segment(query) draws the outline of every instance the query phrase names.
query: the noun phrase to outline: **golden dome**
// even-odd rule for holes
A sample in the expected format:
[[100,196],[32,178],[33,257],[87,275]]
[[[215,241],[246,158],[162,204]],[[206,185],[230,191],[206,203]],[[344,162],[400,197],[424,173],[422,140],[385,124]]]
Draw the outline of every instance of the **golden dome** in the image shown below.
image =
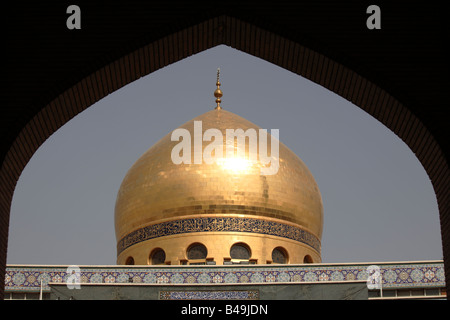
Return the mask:
[[[199,243],[205,246],[206,255],[219,264],[230,259],[230,246],[237,243],[245,243],[257,263],[271,263],[276,247],[286,254],[288,263],[320,262],[320,243],[323,221],[323,209],[321,196],[314,178],[302,160],[283,144],[279,142],[279,168],[277,174],[261,176],[260,169],[262,165],[259,160],[253,163],[236,157],[232,159],[224,157],[222,162],[194,164],[175,164],[171,157],[172,150],[180,142],[171,140],[171,134],[168,134],[142,155],[128,171],[119,189],[115,207],[115,224],[119,264],[125,264],[126,258],[132,258],[138,264],[150,264],[153,250],[164,250],[166,263],[179,264],[189,260],[186,251],[191,244]],[[202,134],[210,127],[222,131],[225,143],[226,129],[261,129],[256,125],[237,115],[220,108],[216,108],[182,125],[194,137],[194,123],[201,120]],[[210,142],[202,142],[202,153]],[[191,143],[194,157],[195,149],[193,137]],[[247,157],[252,150],[246,149]]]

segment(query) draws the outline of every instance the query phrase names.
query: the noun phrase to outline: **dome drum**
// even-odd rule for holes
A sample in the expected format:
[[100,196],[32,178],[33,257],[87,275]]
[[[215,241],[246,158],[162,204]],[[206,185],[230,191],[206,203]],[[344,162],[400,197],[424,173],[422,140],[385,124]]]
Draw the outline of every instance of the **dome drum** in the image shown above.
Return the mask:
[[[117,262],[119,265],[124,264],[128,257],[132,257],[136,265],[156,265],[152,260],[154,250],[159,249],[163,250],[165,255],[165,261],[157,264],[184,265],[209,264],[217,265],[238,264],[255,264],[282,263],[274,260],[273,250],[282,250],[286,255],[286,259],[284,263],[295,264],[304,264],[306,255],[313,258],[310,262],[318,263],[322,261],[319,253],[307,245],[299,242],[279,237],[247,233],[230,232],[228,233],[212,232],[202,233],[183,234],[172,236],[168,236],[141,242],[134,245],[124,250],[118,257]],[[189,257],[189,249],[196,244],[200,244],[205,247],[207,253],[206,257]],[[247,260],[238,255],[233,257],[232,247],[237,244],[248,247],[250,255]]]

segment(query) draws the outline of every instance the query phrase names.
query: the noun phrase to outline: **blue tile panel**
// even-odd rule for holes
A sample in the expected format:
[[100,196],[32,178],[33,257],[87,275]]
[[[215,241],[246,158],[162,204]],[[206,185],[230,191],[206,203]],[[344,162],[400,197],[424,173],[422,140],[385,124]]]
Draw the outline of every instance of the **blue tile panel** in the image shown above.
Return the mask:
[[[370,264],[335,265],[316,264],[312,265],[275,265],[221,266],[97,266],[80,266],[80,283],[131,283],[166,284],[212,284],[295,282],[342,281],[367,280],[368,276],[367,268]],[[442,261],[404,263],[371,263],[379,266],[383,281],[383,288],[441,287],[445,287],[444,265]],[[65,283],[72,272],[67,270],[67,266],[7,266],[5,281],[5,291],[39,291],[42,279],[43,290],[49,290],[48,282]]]
[[209,290],[211,291],[203,290],[198,291],[159,291],[159,299],[162,300],[259,300],[259,291],[255,290]]
[[283,223],[252,218],[228,217],[203,217],[199,218],[191,218],[169,221],[144,227],[133,232],[127,235],[118,242],[117,247],[118,255],[127,248],[135,244],[148,240],[164,236],[197,232],[246,232],[277,236],[301,242],[310,246],[320,253],[321,244],[319,239],[312,234],[298,227]]

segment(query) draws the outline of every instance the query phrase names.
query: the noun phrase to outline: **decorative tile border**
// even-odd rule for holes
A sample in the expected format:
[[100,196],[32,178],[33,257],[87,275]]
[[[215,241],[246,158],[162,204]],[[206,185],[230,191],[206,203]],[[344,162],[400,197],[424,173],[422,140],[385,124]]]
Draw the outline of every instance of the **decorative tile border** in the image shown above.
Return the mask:
[[183,291],[159,291],[159,299],[162,300],[259,300],[259,290],[225,290],[221,291],[215,290]]
[[148,240],[164,236],[196,232],[249,232],[277,236],[301,242],[310,246],[320,253],[321,244],[319,239],[312,234],[298,227],[288,224],[260,219],[251,218],[229,217],[200,217],[198,218],[191,218],[169,221],[144,227],[130,233],[120,240],[117,245],[117,250],[118,254],[127,248],[135,244]]
[[[444,267],[443,262],[397,263],[385,263],[329,265],[325,264],[303,265],[269,265],[229,266],[147,266],[98,266],[94,267],[80,266],[80,283],[133,283],[156,284],[223,284],[248,283],[299,282],[368,280],[367,266],[371,265],[379,265],[383,280],[383,288],[440,287],[445,287]],[[5,278],[5,291],[39,291],[41,279],[44,291],[50,291],[49,282],[60,283],[65,283],[70,275],[65,266],[7,266]]]

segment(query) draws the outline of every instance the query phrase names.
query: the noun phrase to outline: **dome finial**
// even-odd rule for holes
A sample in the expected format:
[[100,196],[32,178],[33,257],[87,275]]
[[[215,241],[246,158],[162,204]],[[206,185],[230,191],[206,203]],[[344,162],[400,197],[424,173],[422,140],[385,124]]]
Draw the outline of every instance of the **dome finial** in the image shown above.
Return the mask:
[[219,80],[220,74],[220,68],[218,68],[217,71],[217,83],[216,81],[217,88],[214,93],[214,95],[216,98],[215,103],[216,101],[217,106],[214,108],[219,110],[223,108],[220,106],[221,100],[220,98],[223,96],[222,90],[221,92],[220,87],[221,84]]

